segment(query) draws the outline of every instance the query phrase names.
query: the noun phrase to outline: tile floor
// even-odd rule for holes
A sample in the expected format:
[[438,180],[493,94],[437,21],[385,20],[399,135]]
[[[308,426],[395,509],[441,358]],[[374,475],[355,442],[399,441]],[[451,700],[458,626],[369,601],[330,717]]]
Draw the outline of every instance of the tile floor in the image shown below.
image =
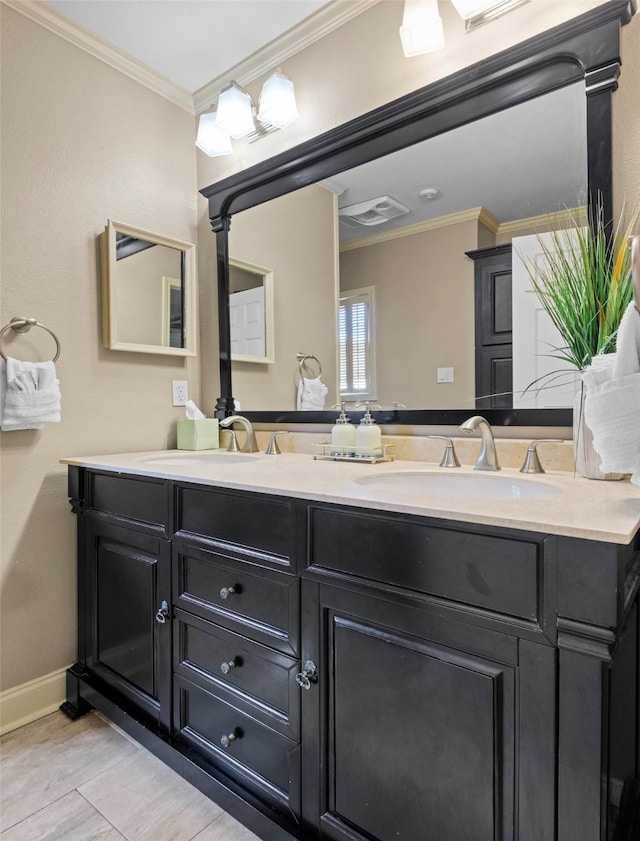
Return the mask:
[[174,772],[95,713],[91,713],[74,722],[57,712],[3,736],[0,741],[0,841],[260,841],[255,836]]

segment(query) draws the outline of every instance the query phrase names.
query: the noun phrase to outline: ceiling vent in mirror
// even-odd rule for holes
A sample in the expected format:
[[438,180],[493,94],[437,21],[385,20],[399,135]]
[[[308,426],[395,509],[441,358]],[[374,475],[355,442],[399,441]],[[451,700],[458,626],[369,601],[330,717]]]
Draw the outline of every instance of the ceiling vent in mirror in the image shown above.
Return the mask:
[[396,217],[410,213],[409,208],[389,196],[382,196],[367,201],[343,207],[339,209],[340,222],[350,227],[369,226],[382,224]]

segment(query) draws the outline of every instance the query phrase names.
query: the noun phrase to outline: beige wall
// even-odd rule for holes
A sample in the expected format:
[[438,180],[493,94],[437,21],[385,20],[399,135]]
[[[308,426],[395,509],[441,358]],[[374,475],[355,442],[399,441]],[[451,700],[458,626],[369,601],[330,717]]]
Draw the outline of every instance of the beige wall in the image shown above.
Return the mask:
[[[109,351],[103,348],[100,325],[99,252],[97,238],[109,218],[185,241],[194,241],[196,230],[196,192],[192,116],[12,10],[0,5],[2,46],[2,293],[1,326],[15,315],[34,316],[57,332],[63,350],[56,366],[62,390],[62,421],[39,430],[1,433],[2,515],[2,687],[11,687],[64,666],[75,659],[75,520],[67,504],[66,468],[57,463],[60,456],[163,448],[175,442],[174,421],[182,411],[171,407],[171,379],[188,379],[194,398],[198,398],[199,361]],[[48,358],[53,342],[32,330],[29,336],[4,341],[5,352],[20,358]]]
[[259,265],[274,272],[275,363],[266,365],[234,361],[232,368],[234,398],[240,401],[242,409],[295,410],[296,379],[298,371],[297,352],[313,354],[320,360],[322,367],[322,380],[329,390],[325,402],[326,409],[337,401],[336,354],[335,344],[337,285],[335,255],[337,251],[335,197],[320,186],[312,186],[238,214],[233,220],[229,237],[229,251],[232,258]]
[[613,164],[614,186],[614,202],[616,214],[623,214],[623,208],[629,209],[640,205],[640,13],[637,13],[629,24],[622,29],[621,43],[622,68],[619,89],[613,96],[614,110],[613,133],[614,145]]
[[[411,408],[473,408],[475,403],[474,330],[474,265],[464,252],[478,248],[478,222],[467,221],[342,252],[340,256],[340,291],[367,286],[375,286],[375,314],[377,401],[383,406],[391,406],[396,400]],[[438,384],[436,379],[438,367],[454,367],[454,383]]]
[[[75,522],[67,507],[65,471],[57,462],[60,455],[160,448],[174,443],[174,420],[182,412],[169,406],[170,380],[188,378],[192,397],[197,398],[201,370],[203,401],[209,413],[218,392],[214,238],[207,223],[205,199],[196,195],[193,117],[1,4],[2,42],[2,326],[15,314],[34,315],[57,331],[63,347],[58,367],[63,397],[63,421],[41,431],[2,433],[2,686],[10,687],[66,665],[75,654]],[[461,20],[442,2],[449,47],[444,52],[405,60],[397,34],[403,7],[399,0],[386,0],[281,65],[294,80],[302,116],[290,127],[252,145],[236,142],[237,153],[227,159],[209,159],[197,151],[197,187],[202,187],[432,81],[594,7],[603,0],[536,0],[466,37]],[[189,361],[106,351],[101,346],[96,236],[109,218],[193,242],[198,218],[201,325],[201,356]],[[615,96],[615,182],[618,195],[640,195],[640,135],[637,95],[640,85],[640,15],[622,33],[623,70],[619,92]],[[50,352],[46,337],[27,336],[6,349],[24,358]],[[258,94],[263,77],[249,87]]]

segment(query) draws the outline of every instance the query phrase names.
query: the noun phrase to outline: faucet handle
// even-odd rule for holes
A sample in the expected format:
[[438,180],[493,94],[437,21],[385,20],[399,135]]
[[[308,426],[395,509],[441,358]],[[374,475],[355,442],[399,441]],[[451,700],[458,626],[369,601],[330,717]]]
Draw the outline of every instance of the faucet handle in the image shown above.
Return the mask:
[[239,452],[239,450],[236,433],[234,429],[228,429],[229,434],[230,436],[229,443],[227,448],[227,452],[231,452],[235,453]]
[[562,439],[537,439],[529,443],[527,450],[526,457],[520,472],[525,473],[535,474],[546,473],[540,462],[537,452],[537,445],[541,443],[562,443]]
[[281,451],[276,440],[276,436],[283,434],[290,434],[285,429],[280,431],[276,431],[271,434],[267,448],[264,454],[273,455],[281,454]]
[[460,467],[460,463],[457,457],[452,438],[447,436],[435,435],[429,435],[425,437],[447,441],[446,442],[445,452],[439,466],[443,468],[451,468]]

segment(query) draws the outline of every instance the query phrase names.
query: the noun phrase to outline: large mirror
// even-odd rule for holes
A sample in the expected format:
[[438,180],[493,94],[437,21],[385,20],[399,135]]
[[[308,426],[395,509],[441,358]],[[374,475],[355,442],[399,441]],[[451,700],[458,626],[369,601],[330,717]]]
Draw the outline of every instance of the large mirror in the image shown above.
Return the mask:
[[[329,389],[327,404],[346,391],[339,381],[340,341],[335,330],[342,297],[372,289],[375,302],[375,396],[381,407],[377,419],[389,423],[457,423],[481,402],[474,374],[477,366],[476,301],[474,297],[475,258],[485,249],[507,246],[518,252],[518,240],[558,224],[553,215],[603,202],[605,217],[611,219],[611,98],[619,73],[619,24],[630,20],[630,4],[616,0],[549,32],[425,88],[201,191],[207,198],[218,251],[221,395],[216,408],[219,415],[230,412],[235,396],[255,420],[281,422],[328,422],[336,412],[291,412],[296,350],[321,358],[324,382]],[[293,317],[285,304],[294,293],[276,283],[274,305],[277,338],[281,332],[280,312],[288,312],[282,334],[295,334],[281,355],[276,342],[276,356],[285,366],[279,373],[271,369],[268,388],[244,378],[241,369],[230,361],[227,311],[229,258],[265,260],[261,253],[244,251],[256,225],[277,243],[283,260],[274,269],[297,277],[299,287],[306,275],[315,275]],[[521,408],[513,398],[501,408],[482,410],[494,424],[570,426],[571,412],[561,401],[558,408]],[[324,192],[327,217],[311,217],[308,245],[299,238],[302,204],[321,206]],[[377,214],[390,215],[399,207],[400,215],[378,226],[360,224]],[[318,256],[317,242],[324,237],[330,250]]]
[[[492,385],[476,375],[475,310],[487,305],[478,295],[478,258],[496,246],[504,246],[517,276],[531,235],[570,221],[587,203],[586,99],[581,81],[339,174],[332,178],[235,214],[229,235],[232,299],[232,369],[234,396],[246,411],[296,409],[294,374],[300,349],[320,359],[327,392],[325,408],[344,400],[351,405],[370,399],[383,409],[469,409],[493,405],[486,400]],[[277,266],[276,313],[277,360],[271,371],[251,372],[234,355],[234,266],[237,255],[268,259]],[[569,408],[573,402],[573,389],[550,388],[525,391],[527,385],[543,374],[538,365],[513,364],[519,375],[492,403],[504,407]],[[540,333],[541,313],[528,311],[536,296],[515,294],[508,322],[538,321],[537,346],[525,343],[526,331],[508,346],[533,362],[542,357],[552,369],[560,364],[548,356],[548,338]]]
[[102,238],[103,344],[113,350],[180,356],[194,356],[196,352],[195,283],[194,245],[109,220]]

